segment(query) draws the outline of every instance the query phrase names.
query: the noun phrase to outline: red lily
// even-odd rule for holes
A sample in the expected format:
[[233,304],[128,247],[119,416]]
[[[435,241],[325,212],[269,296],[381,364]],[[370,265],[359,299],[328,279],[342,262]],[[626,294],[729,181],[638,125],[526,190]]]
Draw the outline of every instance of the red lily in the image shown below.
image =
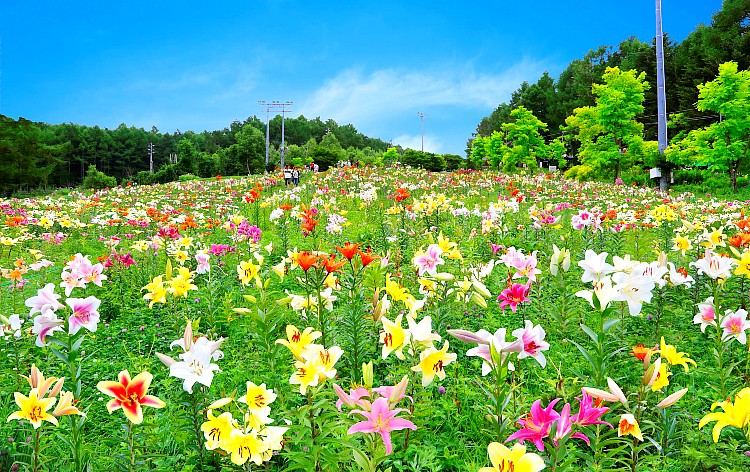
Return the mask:
[[162,408],[167,405],[161,400],[154,396],[145,394],[147,391],[153,378],[152,374],[144,371],[131,380],[128,370],[122,370],[118,376],[118,381],[100,381],[97,385],[97,389],[103,393],[114,398],[107,403],[107,409],[110,414],[116,410],[122,408],[126,418],[134,424],[139,424],[143,421],[142,406],[149,406],[157,408]]

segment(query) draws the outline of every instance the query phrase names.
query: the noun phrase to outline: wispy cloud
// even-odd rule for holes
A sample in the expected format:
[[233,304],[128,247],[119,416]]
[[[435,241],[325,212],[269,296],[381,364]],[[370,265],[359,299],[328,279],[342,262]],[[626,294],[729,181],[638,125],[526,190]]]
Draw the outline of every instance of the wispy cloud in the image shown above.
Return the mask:
[[359,69],[348,69],[328,80],[298,107],[305,115],[332,117],[338,121],[363,123],[410,111],[440,106],[457,106],[471,108],[493,109],[499,103],[508,99],[511,93],[525,80],[535,80],[544,69],[543,64],[532,61],[523,61],[495,74],[476,72],[472,64],[450,64],[428,70],[381,69],[367,73]]
[[[416,150],[422,150],[422,135],[409,135],[405,134],[392,139],[393,145],[399,145],[406,149],[408,148]],[[431,135],[425,134],[424,139],[424,152],[441,153],[443,149],[443,144],[439,137]]]

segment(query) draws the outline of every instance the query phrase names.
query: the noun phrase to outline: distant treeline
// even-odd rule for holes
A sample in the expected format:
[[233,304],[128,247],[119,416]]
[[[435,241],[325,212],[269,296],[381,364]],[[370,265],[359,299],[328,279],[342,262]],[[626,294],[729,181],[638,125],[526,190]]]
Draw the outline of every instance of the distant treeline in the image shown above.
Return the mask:
[[[471,150],[471,143],[476,136],[484,137],[501,130],[501,124],[513,121],[511,111],[521,106],[531,111],[538,119],[547,124],[546,139],[551,140],[562,135],[560,128],[576,108],[595,105],[595,98],[591,88],[594,83],[601,83],[606,67],[618,67],[622,70],[635,70],[646,73],[646,78],[652,85],[645,93],[644,112],[638,119],[644,126],[644,139],[655,140],[657,131],[656,42],[647,43],[632,37],[620,43],[618,47],[602,46],[571,62],[556,80],[546,71],[534,85],[525,82],[513,93],[509,102],[501,104],[478,124],[474,136],[468,140],[467,153]],[[698,97],[697,85],[713,80],[716,76],[719,65],[731,61],[737,62],[741,71],[750,68],[750,0],[724,0],[721,11],[715,14],[709,26],[701,25],[680,43],[672,42],[665,34],[664,41],[667,110],[669,114],[683,113],[680,126],[670,130],[670,137],[682,131],[698,128],[719,120],[718,114],[699,112],[695,107]],[[681,8],[677,3],[672,8]]]
[[[254,116],[242,122],[236,121],[226,128],[217,131],[161,133],[155,126],[150,131],[123,124],[112,130],[95,126],[91,127],[69,123],[59,124],[36,123],[21,118],[16,120],[0,115],[0,193],[8,194],[19,189],[47,186],[61,187],[80,185],[92,164],[99,171],[116,178],[118,182],[135,178],[150,169],[149,145],[153,145],[153,170],[164,174],[160,180],[172,180],[176,176],[186,173],[207,176],[220,174],[233,175],[263,172],[265,165],[265,144],[266,120]],[[340,125],[333,120],[310,119],[300,116],[284,119],[286,161],[292,164],[293,160],[308,161],[318,152],[330,155],[332,148],[335,158],[355,160],[360,156],[381,156],[388,148],[387,142],[360,134],[352,124]],[[270,144],[269,166],[279,165],[282,121],[281,116],[274,116],[269,123]],[[324,141],[328,146],[319,147]]]

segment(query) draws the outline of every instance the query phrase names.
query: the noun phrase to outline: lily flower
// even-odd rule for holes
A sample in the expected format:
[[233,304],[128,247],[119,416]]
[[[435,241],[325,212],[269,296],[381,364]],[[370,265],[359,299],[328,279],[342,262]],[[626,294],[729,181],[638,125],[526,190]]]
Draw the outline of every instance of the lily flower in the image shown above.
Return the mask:
[[73,313],[68,319],[69,329],[69,334],[76,334],[82,327],[92,332],[96,331],[100,319],[100,315],[97,311],[102,301],[92,295],[84,299],[68,298],[65,303],[72,309]]
[[544,460],[538,455],[534,453],[526,453],[526,447],[521,444],[514,445],[512,449],[508,449],[505,445],[495,442],[489,444],[488,449],[488,454],[493,465],[492,467],[483,467],[477,472],[506,472],[510,471],[517,472],[538,472],[545,468]]
[[544,341],[545,333],[544,329],[539,325],[534,326],[531,321],[525,319],[525,324],[524,328],[520,328],[513,331],[512,335],[521,340],[524,346],[522,351],[519,353],[518,358],[522,359],[526,357],[533,357],[543,369],[546,365],[546,359],[542,351],[549,350],[549,344]]
[[287,340],[282,339],[276,340],[276,344],[281,344],[286,346],[298,360],[302,360],[301,354],[305,348],[315,340],[321,337],[322,333],[318,331],[314,331],[313,327],[307,327],[301,332],[293,325],[286,325]]
[[707,326],[717,326],[714,302],[714,297],[709,297],[703,302],[698,304],[698,314],[695,315],[693,319],[694,324],[700,324],[701,330],[704,334]]
[[58,422],[56,418],[46,411],[53,406],[57,400],[56,398],[39,398],[37,389],[33,388],[30,392],[28,398],[19,392],[14,392],[15,401],[20,410],[11,414],[6,421],[25,419],[29,421],[35,429],[39,428],[43,421],[47,421],[57,426]]
[[652,298],[652,291],[656,285],[651,277],[634,271],[632,274],[617,273],[613,274],[612,279],[616,284],[615,289],[619,290],[620,294],[613,298],[613,301],[627,301],[629,310],[631,316],[635,316],[640,313],[644,302],[649,303]]
[[380,434],[386,449],[386,455],[390,455],[392,451],[391,431],[407,429],[417,430],[417,428],[415,424],[408,420],[396,417],[399,413],[407,410],[400,408],[391,410],[387,398],[381,397],[372,402],[372,411],[354,410],[350,413],[356,413],[365,417],[365,420],[359,422],[351,426],[346,434],[361,433],[376,433]]
[[100,381],[97,385],[97,389],[104,394],[114,398],[107,403],[107,409],[110,414],[115,410],[122,409],[127,419],[134,424],[139,424],[143,421],[142,406],[148,406],[156,408],[162,408],[166,406],[164,402],[155,396],[146,394],[153,378],[152,374],[144,371],[131,380],[129,372],[123,369],[118,376],[118,381]]
[[620,421],[618,425],[618,436],[632,435],[641,441],[643,441],[643,437],[638,423],[632,414],[622,414]]
[[422,383],[423,387],[430,385],[436,375],[441,380],[445,379],[445,374],[444,367],[449,364],[455,361],[458,356],[454,353],[448,353],[449,344],[446,340],[442,349],[437,351],[435,348],[428,348],[420,353],[420,361],[419,365],[411,367],[412,371],[422,371]]
[[662,359],[666,360],[671,365],[683,365],[685,372],[689,372],[688,363],[692,363],[695,367],[697,365],[694,360],[690,359],[688,354],[682,352],[678,352],[675,346],[666,344],[663,335],[661,338],[660,347],[658,351]]
[[729,257],[723,257],[715,253],[709,249],[706,249],[703,257],[697,261],[689,263],[690,265],[696,267],[699,274],[704,274],[710,278],[715,280],[720,279],[728,279],[731,275],[731,270],[736,261]]
[[201,425],[201,430],[204,434],[206,441],[205,445],[207,450],[213,450],[219,448],[223,449],[229,438],[231,431],[235,429],[235,421],[230,412],[225,412],[217,417],[214,416],[212,409],[209,409],[207,414],[208,420]]
[[505,306],[510,306],[511,310],[515,313],[517,312],[517,307],[519,303],[530,301],[528,297],[532,282],[530,279],[526,284],[513,283],[510,287],[503,290],[496,300],[500,302],[499,306],[504,313]]
[[714,403],[711,407],[711,412],[718,406],[722,408],[723,412],[719,412],[709,413],[700,420],[699,424],[699,428],[701,428],[711,421],[718,421],[714,426],[712,434],[714,442],[718,443],[721,431],[725,426],[731,426],[742,429],[750,424],[750,388],[746,387],[736,394],[734,404],[729,400]]
[[594,405],[593,398],[584,391],[582,391],[582,395],[576,398],[579,404],[579,412],[574,415],[570,418],[573,423],[580,426],[594,425],[599,424],[606,425],[612,428],[612,425],[600,419],[609,409],[608,407],[595,407]]
[[48,310],[53,311],[64,308],[64,305],[59,302],[61,296],[54,293],[55,285],[50,283],[43,288],[38,290],[37,295],[29,298],[25,301],[25,305],[31,309],[29,314],[40,313],[46,313]]
[[518,423],[522,428],[511,435],[506,441],[507,442],[517,439],[522,444],[526,441],[530,441],[534,443],[539,451],[543,451],[544,447],[543,440],[549,436],[552,425],[559,419],[560,414],[555,411],[554,406],[561,400],[558,398],[549,403],[546,408],[541,408],[541,401],[537,400],[533,403],[529,413],[525,416],[519,419]]
[[63,331],[62,325],[64,324],[64,320],[59,319],[54,311],[49,310],[39,315],[34,318],[34,325],[32,329],[32,334],[37,334],[36,345],[42,347],[47,346],[46,339],[47,336],[52,335],[56,332]]
[[586,251],[584,260],[578,262],[578,266],[584,269],[584,273],[581,278],[582,282],[592,282],[601,280],[604,276],[613,272],[614,267],[605,261],[609,253],[604,252],[599,254],[590,249]]
[[750,326],[750,321],[747,320],[748,312],[742,308],[733,313],[731,310],[726,310],[724,318],[722,320],[720,325],[723,330],[723,340],[727,340],[736,339],[741,344],[745,345],[747,342],[747,336],[746,331]]
[[399,359],[404,360],[403,348],[409,343],[411,334],[409,330],[403,329],[401,325],[403,315],[398,315],[393,323],[385,315],[381,318],[383,326],[383,331],[380,336],[380,341],[383,342],[382,353],[382,359],[387,358],[390,353],[395,351],[395,354]]

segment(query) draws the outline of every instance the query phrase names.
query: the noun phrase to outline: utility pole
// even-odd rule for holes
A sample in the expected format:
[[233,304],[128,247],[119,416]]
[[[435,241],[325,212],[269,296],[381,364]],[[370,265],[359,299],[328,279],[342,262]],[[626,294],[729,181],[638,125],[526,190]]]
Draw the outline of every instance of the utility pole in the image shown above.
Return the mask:
[[[266,123],[266,137],[265,158],[265,171],[268,172],[269,156],[269,115],[270,109],[267,105],[265,109],[267,118]],[[257,103],[262,107],[266,105],[266,102],[261,100]]]
[[417,113],[421,120],[422,129],[421,140],[421,151],[424,152],[424,121],[426,117],[429,117],[429,115],[425,115],[425,114],[421,112],[417,112]]
[[[664,152],[667,146],[667,127],[666,104],[663,39],[661,3],[661,0],[656,0],[656,50],[657,68],[656,72],[657,78],[657,96],[658,118],[658,148],[660,156],[660,161],[664,162]],[[659,187],[661,191],[667,191],[669,186],[669,179],[671,171],[665,167],[661,171]]]
[[153,153],[154,147],[153,143],[149,143],[148,150],[149,148],[149,172],[153,174],[154,172]]
[[291,111],[291,110],[287,108],[294,104],[290,101],[285,102],[273,101],[268,102],[264,100],[258,102],[261,107],[266,107],[267,119],[267,123],[266,166],[268,163],[268,144],[269,140],[268,121],[268,113],[273,110],[281,110],[282,120],[281,147],[280,149],[281,157],[281,167],[284,168],[285,164],[285,156],[284,127],[285,113]]

